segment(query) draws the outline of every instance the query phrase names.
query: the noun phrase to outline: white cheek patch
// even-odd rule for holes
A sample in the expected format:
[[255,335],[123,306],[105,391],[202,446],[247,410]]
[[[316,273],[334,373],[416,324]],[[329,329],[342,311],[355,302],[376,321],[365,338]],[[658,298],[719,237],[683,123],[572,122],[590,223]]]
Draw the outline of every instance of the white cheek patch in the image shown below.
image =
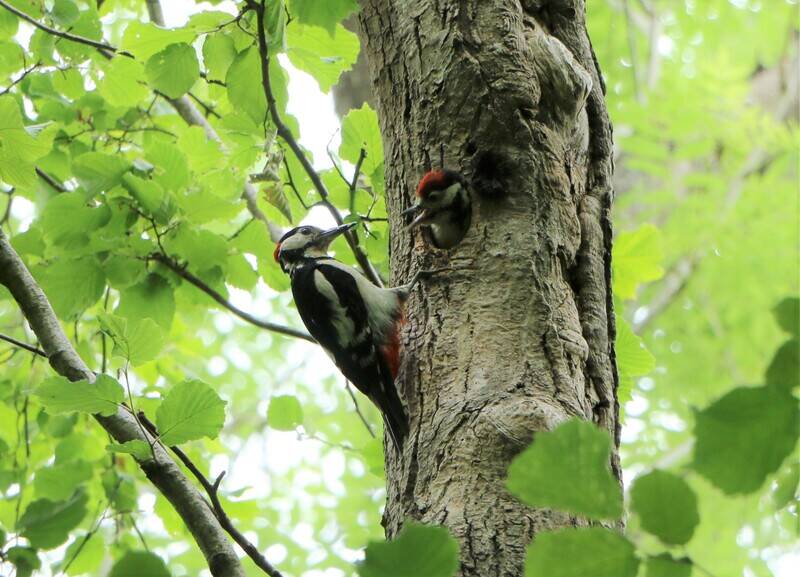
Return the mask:
[[330,321],[336,331],[339,341],[342,345],[347,346],[355,340],[355,326],[353,321],[348,316],[345,309],[341,305],[337,294],[334,288],[319,270],[314,271],[314,282],[317,289],[323,297],[331,303],[331,316]]
[[307,238],[299,234],[295,234],[287,239],[281,243],[281,250],[293,250],[303,248],[307,242]]

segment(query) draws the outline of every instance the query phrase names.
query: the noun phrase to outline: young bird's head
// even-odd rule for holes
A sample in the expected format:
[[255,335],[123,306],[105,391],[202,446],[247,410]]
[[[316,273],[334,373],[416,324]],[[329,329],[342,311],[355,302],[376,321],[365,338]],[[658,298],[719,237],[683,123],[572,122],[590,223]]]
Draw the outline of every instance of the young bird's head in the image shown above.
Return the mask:
[[281,237],[274,250],[273,255],[275,259],[280,265],[284,272],[291,272],[298,263],[305,259],[310,259],[327,257],[328,247],[335,238],[356,226],[356,223],[349,223],[327,230],[323,230],[317,227],[308,225],[297,227],[288,231]]
[[415,217],[406,227],[430,226],[434,242],[439,248],[449,248],[459,242],[468,228],[471,214],[470,197],[466,182],[458,172],[446,169],[436,169],[425,174],[418,184],[415,204],[401,214]]

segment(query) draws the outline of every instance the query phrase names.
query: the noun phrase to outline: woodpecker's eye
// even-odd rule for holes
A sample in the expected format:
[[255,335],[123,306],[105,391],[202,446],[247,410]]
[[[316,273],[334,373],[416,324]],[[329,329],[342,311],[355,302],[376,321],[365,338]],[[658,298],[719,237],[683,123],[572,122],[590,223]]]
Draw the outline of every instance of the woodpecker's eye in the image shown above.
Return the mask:
[[300,234],[307,235],[311,233],[311,229],[307,227],[305,227],[300,230]]

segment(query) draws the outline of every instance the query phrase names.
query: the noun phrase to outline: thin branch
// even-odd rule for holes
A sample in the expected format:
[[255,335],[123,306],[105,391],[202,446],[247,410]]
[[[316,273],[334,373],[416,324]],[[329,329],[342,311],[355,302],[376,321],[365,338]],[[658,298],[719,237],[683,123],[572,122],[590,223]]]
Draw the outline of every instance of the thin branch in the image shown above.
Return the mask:
[[40,60],[33,65],[29,68],[25,69],[22,73],[17,79],[13,80],[11,84],[0,92],[0,96],[4,95],[11,91],[11,89],[27,77],[31,73],[37,69],[41,64]]
[[346,381],[345,384],[346,390],[350,397],[353,403],[355,410],[361,421],[362,421],[371,437],[375,439],[375,434],[369,422],[361,410],[357,398],[354,393],[351,386],[349,381]]
[[101,51],[122,54],[120,55],[133,56],[126,52],[119,51],[116,47],[106,43],[97,41],[91,39],[52,28],[38,21],[34,18],[10,4],[5,0],[0,0],[0,7],[4,8],[35,27],[49,34],[54,35],[67,40],[92,47]]
[[[137,462],[147,477],[172,505],[180,516],[202,551],[213,577],[244,577],[244,570],[226,534],[216,517],[209,509],[205,500],[186,477],[180,468],[162,447],[156,446],[151,458]],[[77,353],[64,332],[46,296],[9,242],[4,232],[0,228],[0,283],[7,288],[20,307],[31,328],[36,335],[51,365],[56,372],[72,381],[86,379],[92,382],[96,377]],[[136,440],[152,443],[152,438],[141,430],[134,416],[121,407],[116,414],[107,417],[95,415],[97,421],[119,443]]]
[[205,103],[198,97],[190,91],[186,94],[193,100],[204,109],[206,116],[211,115],[217,118],[222,118],[220,114],[216,112],[214,107]]
[[233,305],[220,294],[199,278],[194,275],[167,255],[160,253],[153,253],[150,258],[165,265],[179,276],[204,292],[219,304],[243,320],[266,330],[316,343],[314,339],[306,332],[259,319]]
[[[253,0],[248,0],[248,5],[255,10],[257,17],[258,42],[261,59],[262,85],[272,121],[276,128],[278,136],[286,142],[304,169],[321,198],[323,203],[331,214],[338,225],[342,225],[344,221],[338,210],[329,200],[329,194],[327,188],[289,128],[282,120],[272,89],[269,71],[269,53],[265,30],[265,8],[263,3],[257,3]],[[344,236],[362,270],[369,280],[379,287],[383,286],[382,280],[368,259],[367,255],[359,245],[355,234],[351,231],[347,231]]]
[[45,172],[37,166],[35,169],[35,171],[38,176],[54,189],[59,192],[68,192],[67,188]]
[[[218,491],[225,472],[219,474],[212,484],[188,456],[177,446],[169,447],[179,459],[190,471],[205,490],[210,500],[214,513],[221,525],[231,536],[234,540],[254,562],[258,567],[271,577],[283,577],[282,573],[271,564],[259,551],[232,523],[219,499]],[[157,437],[158,433],[155,424],[150,421],[144,413],[140,411],[139,416],[140,420],[150,433]]]
[[48,355],[43,351],[34,346],[28,344],[14,338],[10,336],[0,333],[0,339],[23,349],[44,358],[48,358]]

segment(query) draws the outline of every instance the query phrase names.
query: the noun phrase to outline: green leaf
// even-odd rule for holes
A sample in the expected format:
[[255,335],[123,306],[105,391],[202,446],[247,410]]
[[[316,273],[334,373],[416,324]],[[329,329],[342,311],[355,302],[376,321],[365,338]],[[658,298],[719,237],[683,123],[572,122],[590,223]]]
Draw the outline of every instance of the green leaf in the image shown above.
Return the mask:
[[19,106],[11,96],[2,96],[0,100],[0,179],[11,185],[27,188],[33,188],[36,184],[33,162],[50,151],[51,143],[44,138],[34,138],[25,128]]
[[94,258],[82,258],[73,260],[59,259],[43,269],[39,269],[37,276],[41,286],[58,316],[64,320],[72,320],[85,310],[91,306],[102,296],[105,285],[105,274]]
[[69,27],[77,21],[80,15],[80,12],[76,4],[70,0],[54,0],[53,7],[51,13],[54,21],[62,27]]
[[121,559],[116,562],[109,573],[109,577],[171,577],[171,574],[163,560],[154,554],[146,551],[128,551]]
[[800,337],[800,297],[787,297],[775,306],[773,310],[776,320],[781,328],[795,337]]
[[680,559],[676,559],[667,554],[663,554],[656,556],[647,558],[645,568],[645,577],[690,577],[692,572],[692,565],[691,560],[686,558]]
[[164,331],[169,331],[175,312],[175,300],[172,287],[163,277],[152,272],[142,282],[121,291],[119,305],[114,313],[128,319],[128,323],[151,317]]
[[344,119],[342,125],[342,140],[339,150],[339,156],[355,165],[358,160],[362,147],[366,152],[366,157],[362,165],[362,171],[374,178],[374,173],[383,171],[383,147],[376,113],[365,103],[361,108],[350,111]]
[[318,0],[292,0],[290,6],[290,13],[301,23],[317,25],[325,29],[332,35],[337,23],[344,19],[350,14],[356,11],[358,7],[356,0],[326,0],[321,2]]
[[164,189],[172,191],[180,191],[190,183],[190,174],[186,156],[178,146],[162,141],[154,141],[147,144],[145,150],[145,158],[156,167],[155,179]]
[[168,46],[163,50],[150,57],[145,66],[145,71],[149,84],[155,89],[162,92],[171,98],[178,98],[187,92],[199,77],[199,64],[194,49],[186,43],[175,43]]
[[309,73],[317,80],[322,91],[327,92],[335,85],[342,73],[352,67],[358,56],[360,46],[357,36],[340,25],[335,26],[335,33],[332,37],[326,30],[316,26],[293,25],[289,27],[287,36],[289,47],[287,54],[293,65],[299,69]]
[[41,562],[35,549],[27,547],[15,546],[7,550],[5,554],[8,560],[16,569],[15,577],[31,577],[34,571],[38,570],[41,566]]
[[73,493],[77,487],[91,478],[93,473],[91,465],[84,461],[74,461],[66,463],[54,465],[38,469],[35,474],[34,481],[35,496],[55,501],[62,501],[68,499]]
[[30,503],[17,523],[17,530],[22,536],[27,538],[32,546],[39,549],[51,549],[59,546],[68,539],[70,531],[80,524],[87,512],[86,506],[88,499],[87,493],[78,490],[68,501],[55,502],[45,499],[40,499]]
[[98,92],[111,106],[128,107],[133,107],[140,103],[147,95],[148,91],[145,83],[145,71],[143,65],[138,61],[128,58],[114,58],[107,65],[104,76],[98,85]]
[[284,395],[280,396],[274,396],[270,401],[267,417],[267,422],[269,426],[277,430],[286,431],[292,431],[303,424],[304,415],[301,403],[296,397],[289,395]]
[[639,336],[635,334],[630,326],[624,318],[616,315],[616,354],[618,369],[621,374],[627,377],[642,376],[651,372],[655,367],[655,358],[647,349]]
[[158,223],[166,224],[174,213],[175,210],[160,184],[152,180],[147,180],[129,173],[123,175],[121,181],[122,185],[136,201],[146,214],[151,215]]
[[244,50],[238,54],[228,69],[225,81],[229,100],[233,107],[245,111],[250,118],[259,125],[265,122],[267,114],[266,100],[261,82],[262,75],[259,52],[254,46]]
[[459,549],[457,541],[452,537],[447,529],[443,527],[421,525],[412,521],[407,521],[397,537],[389,542],[370,542],[366,548],[364,561],[357,565],[358,574],[362,577],[453,577],[458,567],[458,557]]
[[114,342],[113,355],[126,359],[134,366],[138,366],[156,358],[163,347],[163,333],[155,321],[150,318],[128,320],[115,315],[102,314],[98,317],[103,331],[111,337]]
[[138,460],[143,461],[152,459],[153,457],[152,449],[148,443],[142,440],[135,439],[135,440],[126,441],[125,443],[112,443],[107,446],[107,450],[112,453],[116,453],[129,454],[133,456]]
[[54,243],[68,243],[76,239],[85,238],[87,234],[107,224],[111,218],[111,212],[107,205],[103,204],[95,206],[88,204],[83,195],[77,192],[66,192],[53,197],[47,202],[41,216],[41,225],[47,239]]
[[173,387],[164,399],[156,412],[156,421],[162,442],[169,447],[204,437],[216,438],[225,423],[225,402],[219,397],[215,390],[205,383],[197,380],[188,380]]
[[67,575],[74,576],[89,574],[94,575],[100,574],[99,569],[102,562],[105,556],[106,550],[105,544],[102,535],[94,534],[82,533],[76,535],[72,544],[68,547],[64,556],[64,561],[61,565],[61,570],[66,572]]
[[611,440],[606,432],[592,424],[575,418],[562,424],[552,431],[537,433],[533,443],[513,460],[509,468],[507,486],[510,492],[530,506],[561,509],[572,513],[600,519],[616,519],[622,515],[622,497],[619,484],[610,471]]
[[227,71],[237,54],[234,41],[230,36],[223,34],[207,34],[202,50],[204,63],[209,78],[219,80],[225,79]]
[[108,191],[121,183],[122,175],[130,169],[130,164],[119,155],[114,156],[97,152],[86,152],[73,161],[72,166],[74,175],[92,197],[102,191]]
[[677,476],[664,471],[656,470],[636,479],[631,490],[632,508],[638,515],[643,529],[659,538],[664,543],[670,545],[684,545],[690,540],[699,521],[697,498],[694,492],[684,480]]
[[113,378],[104,374],[99,374],[93,384],[83,380],[72,382],[61,376],[56,376],[46,379],[35,391],[46,411],[52,415],[77,411],[108,416],[116,414],[118,406],[124,399],[124,390],[121,384]]
[[140,61],[145,61],[171,44],[180,43],[190,44],[195,39],[195,32],[186,28],[176,29],[167,29],[148,23],[133,21],[128,24],[122,39],[121,48],[131,53]]
[[643,283],[659,279],[664,274],[661,265],[663,260],[662,233],[654,226],[650,224],[645,224],[635,231],[620,233],[614,244],[612,261],[613,277],[613,291],[619,298],[630,299],[635,297],[638,286]]
[[772,496],[775,507],[778,510],[782,509],[792,502],[796,500],[800,489],[800,464],[796,463],[792,463],[782,470],[777,477],[776,482],[776,486]]
[[17,33],[19,20],[14,14],[6,10],[0,10],[0,37],[11,38]]
[[225,238],[221,236],[204,229],[198,229],[182,226],[176,232],[165,244],[168,251],[172,254],[176,254],[189,262],[190,271],[203,271],[218,266],[223,268],[227,260],[228,245]]
[[635,555],[635,548],[628,540],[614,532],[601,528],[587,528],[585,529],[567,529],[555,532],[539,533],[532,544],[528,547],[525,568],[525,577],[636,577],[639,562]]
[[784,391],[771,387],[746,388],[741,386],[727,394],[703,410],[696,413],[694,458],[692,467],[728,495],[755,492],[770,474],[776,471],[795,446],[800,428],[800,416],[798,412],[796,399]]
[[794,338],[784,343],[778,350],[772,360],[765,374],[765,380],[767,385],[776,387],[787,392],[789,392],[800,385],[800,339]]

